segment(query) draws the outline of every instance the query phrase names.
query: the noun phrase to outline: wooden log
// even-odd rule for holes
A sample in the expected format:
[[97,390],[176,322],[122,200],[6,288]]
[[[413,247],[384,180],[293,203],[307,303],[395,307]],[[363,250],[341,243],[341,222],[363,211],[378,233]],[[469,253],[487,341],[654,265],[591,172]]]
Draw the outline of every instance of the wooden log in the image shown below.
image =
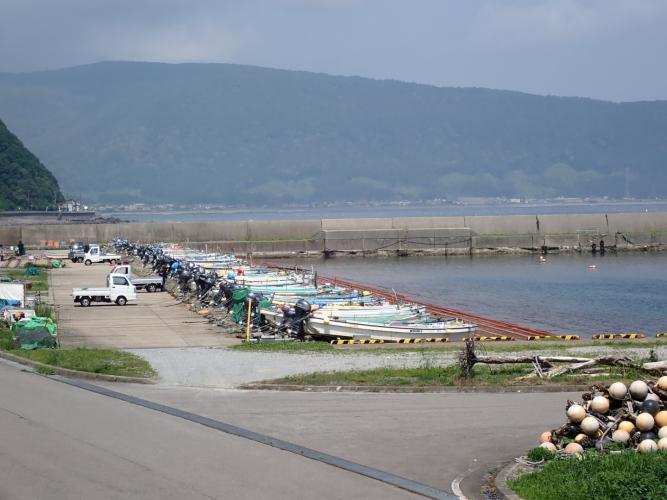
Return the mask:
[[562,362],[577,363],[585,362],[590,360],[590,358],[584,358],[564,356],[475,356],[474,363],[493,364],[531,364],[536,361],[543,365],[546,363]]
[[652,362],[644,363],[641,367],[642,369],[658,373],[667,372],[667,360],[662,360],[664,361]]

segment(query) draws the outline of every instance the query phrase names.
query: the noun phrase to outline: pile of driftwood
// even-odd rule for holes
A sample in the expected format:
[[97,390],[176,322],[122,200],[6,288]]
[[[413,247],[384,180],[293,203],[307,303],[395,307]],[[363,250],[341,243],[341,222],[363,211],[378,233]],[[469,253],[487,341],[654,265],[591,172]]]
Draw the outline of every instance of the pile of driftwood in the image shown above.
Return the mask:
[[658,375],[667,372],[667,361],[661,361],[645,363],[638,363],[627,357],[621,356],[604,356],[593,358],[566,356],[552,356],[532,355],[514,356],[492,355],[476,355],[474,339],[468,339],[459,361],[463,378],[469,378],[475,365],[480,364],[494,365],[507,364],[530,364],[534,367],[534,371],[523,377],[519,377],[518,381],[536,378],[551,378],[561,375],[572,373],[585,374],[591,376],[608,376],[608,373],[601,373],[599,367],[606,366],[610,367],[631,368],[650,375]]

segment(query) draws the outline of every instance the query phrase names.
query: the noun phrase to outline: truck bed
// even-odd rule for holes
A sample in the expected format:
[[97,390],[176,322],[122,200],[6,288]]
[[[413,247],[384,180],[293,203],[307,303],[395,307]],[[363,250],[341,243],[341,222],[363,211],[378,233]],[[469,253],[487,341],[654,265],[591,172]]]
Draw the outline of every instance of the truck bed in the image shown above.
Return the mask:
[[73,288],[72,293],[73,296],[106,296],[111,294],[110,289],[105,287],[88,287],[84,288]]

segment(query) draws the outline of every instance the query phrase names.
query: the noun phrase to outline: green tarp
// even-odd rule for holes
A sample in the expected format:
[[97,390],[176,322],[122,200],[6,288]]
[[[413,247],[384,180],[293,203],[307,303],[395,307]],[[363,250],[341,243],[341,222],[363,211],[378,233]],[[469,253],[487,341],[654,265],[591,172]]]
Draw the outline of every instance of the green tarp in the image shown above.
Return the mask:
[[57,325],[52,319],[44,317],[33,317],[20,320],[13,325],[11,329],[13,335],[13,339],[16,347],[22,349],[54,348],[58,348],[59,344],[57,336]]
[[238,323],[243,321],[245,324],[247,313],[247,296],[249,292],[249,288],[241,288],[233,291],[232,298],[232,320]]

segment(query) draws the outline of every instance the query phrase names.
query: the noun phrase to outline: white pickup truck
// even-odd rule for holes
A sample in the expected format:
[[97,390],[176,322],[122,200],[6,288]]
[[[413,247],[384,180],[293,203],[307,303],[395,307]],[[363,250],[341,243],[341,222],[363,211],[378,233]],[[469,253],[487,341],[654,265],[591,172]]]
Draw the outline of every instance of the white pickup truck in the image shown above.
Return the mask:
[[126,276],[109,274],[107,277],[107,288],[95,288],[91,287],[81,288],[75,288],[71,291],[75,303],[79,303],[83,307],[88,307],[93,302],[115,303],[122,306],[127,304],[127,302],[136,300],[137,296],[135,288]]
[[83,261],[86,266],[88,266],[94,263],[107,262],[113,264],[121,262],[121,255],[115,254],[111,254],[103,253],[99,245],[90,245],[89,250],[84,254]]
[[123,265],[117,265],[112,269],[110,274],[115,275],[122,275],[128,277],[137,290],[141,290],[143,289],[150,293],[163,290],[163,281],[161,277],[156,275],[145,277],[139,277],[132,274],[132,267],[128,264]]

